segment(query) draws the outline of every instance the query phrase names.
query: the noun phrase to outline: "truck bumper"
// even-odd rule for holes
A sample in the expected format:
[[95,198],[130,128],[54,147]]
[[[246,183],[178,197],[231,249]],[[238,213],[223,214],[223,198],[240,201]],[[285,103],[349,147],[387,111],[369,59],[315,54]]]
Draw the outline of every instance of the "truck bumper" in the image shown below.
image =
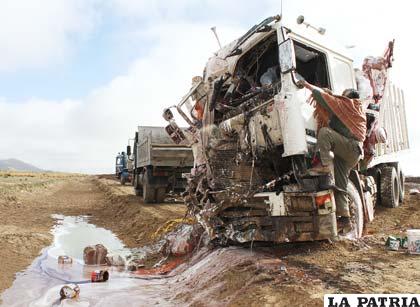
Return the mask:
[[219,216],[223,222],[221,226],[215,227],[213,232],[214,238],[223,238],[232,242],[243,243],[255,241],[263,241],[280,243],[287,242],[312,241],[334,239],[337,237],[337,223],[336,219],[334,195],[332,191],[322,191],[320,192],[283,192],[278,195],[275,193],[261,193],[254,195],[253,199],[246,203],[246,207],[239,210],[237,206],[229,208],[221,212]]

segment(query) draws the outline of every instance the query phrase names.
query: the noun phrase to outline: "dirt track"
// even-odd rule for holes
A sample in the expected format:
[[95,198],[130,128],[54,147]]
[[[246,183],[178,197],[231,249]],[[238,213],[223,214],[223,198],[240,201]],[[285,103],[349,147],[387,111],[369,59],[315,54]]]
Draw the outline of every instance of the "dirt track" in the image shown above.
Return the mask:
[[[388,234],[402,234],[408,228],[420,228],[420,196],[407,196],[403,206],[396,209],[378,209],[376,220],[368,227],[368,234],[363,240],[352,242],[290,244],[268,247],[239,248],[229,251],[227,258],[221,257],[219,265],[224,268],[220,274],[214,275],[211,269],[206,271],[205,283],[192,279],[182,281],[183,289],[177,289],[176,301],[201,306],[209,304],[251,306],[293,306],[322,305],[323,293],[357,292],[374,293],[420,293],[420,257],[407,255],[403,253],[387,251],[384,247],[384,242]],[[53,224],[51,214],[58,213],[66,215],[91,215],[94,223],[112,230],[129,246],[138,246],[152,242],[159,227],[167,221],[183,217],[185,210],[183,204],[172,204],[144,205],[134,196],[130,187],[121,187],[116,181],[91,177],[49,174],[32,177],[0,177],[0,255],[3,262],[0,271],[0,286],[2,290],[10,286],[15,273],[25,268],[51,240],[50,229]],[[230,261],[236,254],[241,261]]]

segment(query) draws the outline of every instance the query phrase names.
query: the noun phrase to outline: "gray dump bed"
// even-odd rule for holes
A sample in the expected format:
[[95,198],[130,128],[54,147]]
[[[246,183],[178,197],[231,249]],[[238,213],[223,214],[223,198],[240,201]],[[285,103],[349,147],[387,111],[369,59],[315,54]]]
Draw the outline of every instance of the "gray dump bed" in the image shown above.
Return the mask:
[[191,148],[184,145],[178,145],[173,142],[163,127],[138,126],[137,168],[149,165],[158,166],[178,167],[191,166],[193,165],[193,156]]

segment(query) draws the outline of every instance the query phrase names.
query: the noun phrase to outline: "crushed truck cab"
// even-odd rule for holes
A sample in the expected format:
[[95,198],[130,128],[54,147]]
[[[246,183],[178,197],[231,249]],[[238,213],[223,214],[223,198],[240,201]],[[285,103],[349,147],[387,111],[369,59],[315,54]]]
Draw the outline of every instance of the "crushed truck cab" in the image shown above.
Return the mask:
[[[174,143],[191,145],[194,155],[194,166],[187,179],[188,183],[184,199],[190,212],[203,226],[211,238],[221,243],[241,243],[255,241],[288,242],[333,239],[340,234],[355,237],[362,235],[365,224],[373,219],[374,208],[379,198],[384,205],[397,206],[401,202],[388,201],[390,185],[400,195],[403,184],[403,177],[390,178],[393,168],[395,173],[402,172],[397,161],[386,158],[388,144],[379,144],[381,140],[374,140],[369,152],[373,154],[351,172],[349,185],[347,191],[350,202],[352,228],[348,230],[338,224],[333,190],[322,190],[324,177],[312,176],[308,173],[315,155],[318,129],[313,106],[309,103],[311,92],[299,87],[299,76],[320,88],[327,88],[338,95],[348,88],[370,89],[362,99],[368,116],[368,138],[380,125],[384,127],[400,146],[392,147],[394,152],[408,148],[408,140],[403,109],[404,101],[390,98],[389,92],[390,84],[387,73],[392,54],[382,61],[383,66],[367,64],[363,68],[363,75],[353,68],[353,60],[323,36],[306,29],[292,29],[283,25],[279,15],[266,19],[253,27],[241,37],[222,48],[207,62],[202,76],[194,77],[191,89],[174,108],[189,126],[189,130],[180,130],[170,107],[164,110],[164,117],[169,123],[166,130]],[[394,111],[396,103],[401,106],[397,116]],[[381,162],[374,162],[382,154]],[[387,103],[381,104],[383,96]],[[383,118],[393,119],[387,123]]]

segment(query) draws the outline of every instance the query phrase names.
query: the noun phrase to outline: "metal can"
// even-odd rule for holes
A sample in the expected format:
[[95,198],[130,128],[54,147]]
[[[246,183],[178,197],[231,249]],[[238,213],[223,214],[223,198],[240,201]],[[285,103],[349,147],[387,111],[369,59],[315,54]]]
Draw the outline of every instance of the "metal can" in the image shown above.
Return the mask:
[[398,251],[400,246],[400,240],[392,236],[389,236],[386,242],[386,246],[391,250]]
[[72,299],[78,297],[80,293],[80,289],[78,285],[76,284],[69,284],[63,286],[60,291],[60,296],[61,300],[66,299]]
[[106,282],[109,278],[109,274],[107,270],[94,270],[96,271],[92,271],[91,276],[91,281],[94,282]]
[[408,238],[406,237],[402,237],[404,238],[400,238],[400,247],[406,249],[408,248]]
[[58,257],[58,264],[71,264],[73,263],[73,259],[71,257],[64,255],[62,255]]

